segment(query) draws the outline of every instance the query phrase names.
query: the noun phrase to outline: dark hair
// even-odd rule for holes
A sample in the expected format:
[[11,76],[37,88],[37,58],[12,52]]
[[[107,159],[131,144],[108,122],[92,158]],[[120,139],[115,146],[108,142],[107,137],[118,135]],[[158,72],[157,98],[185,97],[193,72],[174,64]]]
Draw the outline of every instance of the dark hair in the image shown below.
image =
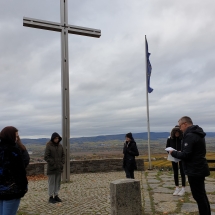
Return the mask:
[[0,138],[2,142],[7,143],[13,145],[15,145],[16,137],[16,132],[18,132],[18,129],[12,126],[8,126],[4,128],[3,128],[1,132],[0,133]]
[[130,138],[128,139],[134,140],[131,132],[130,132],[126,134],[125,137]]
[[176,126],[172,129],[171,134],[171,138],[174,139],[175,137],[175,133],[178,132],[179,132],[179,138],[182,139],[183,134],[181,130],[180,131],[179,126]]

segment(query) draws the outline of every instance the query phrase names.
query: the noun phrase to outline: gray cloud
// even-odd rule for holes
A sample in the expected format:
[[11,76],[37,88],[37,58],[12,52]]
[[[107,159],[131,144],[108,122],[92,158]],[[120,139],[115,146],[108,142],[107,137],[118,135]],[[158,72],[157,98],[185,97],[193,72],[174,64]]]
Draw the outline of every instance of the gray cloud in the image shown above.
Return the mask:
[[[214,67],[215,45],[213,41],[215,36],[214,13],[215,2],[211,0],[194,0],[177,2],[169,0],[142,1],[138,0],[132,2],[127,0],[111,1],[92,0],[74,1],[70,0],[69,5],[69,24],[102,29],[102,35],[100,39],[69,35],[70,93],[71,137],[134,132],[147,132],[146,111],[145,58],[144,38],[147,34],[152,68],[151,85],[154,90],[149,96],[150,116],[150,131],[170,131],[180,117],[187,114],[192,117],[195,124],[199,124],[207,131],[214,131],[215,107],[215,84]],[[15,1],[9,0],[0,2],[0,69],[0,97],[1,103],[0,128],[9,125],[13,125],[19,128],[21,137],[49,137],[53,131],[61,132],[61,56],[60,33],[22,27],[22,16],[58,22],[60,21],[60,0]]]

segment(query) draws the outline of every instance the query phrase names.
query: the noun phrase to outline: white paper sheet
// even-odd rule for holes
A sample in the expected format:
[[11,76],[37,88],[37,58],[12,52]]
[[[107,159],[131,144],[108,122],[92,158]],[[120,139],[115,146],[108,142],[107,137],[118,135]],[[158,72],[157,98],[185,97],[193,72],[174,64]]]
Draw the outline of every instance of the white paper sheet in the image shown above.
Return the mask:
[[175,149],[171,147],[168,147],[164,150],[169,151],[175,150]]
[[180,161],[182,159],[178,159],[171,156],[171,154],[168,154],[167,160],[172,161],[176,163]]
[[[167,160],[172,161],[176,163],[180,161],[182,159],[179,159],[172,157],[170,153],[169,152],[167,159]],[[164,150],[169,151],[167,152],[174,150],[172,151],[177,151],[175,149],[171,147],[168,147]]]

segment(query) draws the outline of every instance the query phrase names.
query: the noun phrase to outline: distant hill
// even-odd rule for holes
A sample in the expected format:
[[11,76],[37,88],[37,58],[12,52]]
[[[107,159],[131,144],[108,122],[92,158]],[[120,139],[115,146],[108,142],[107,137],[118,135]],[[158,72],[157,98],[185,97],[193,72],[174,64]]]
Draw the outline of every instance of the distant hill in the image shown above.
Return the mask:
[[[74,138],[70,138],[70,142],[71,144],[75,143],[79,143],[80,144],[86,142],[103,142],[107,141],[116,140],[124,141],[125,137],[125,134],[120,134],[116,135],[104,135],[92,137],[84,137]],[[45,145],[49,138],[30,139],[25,138],[23,139],[22,140],[23,144],[38,144]],[[152,140],[156,140],[166,138],[170,135],[170,132],[150,132],[150,139]],[[147,140],[148,138],[148,133],[146,132],[142,132],[144,133],[133,133],[134,140],[135,139],[140,139]],[[215,137],[215,132],[207,132],[206,138],[207,137]]]

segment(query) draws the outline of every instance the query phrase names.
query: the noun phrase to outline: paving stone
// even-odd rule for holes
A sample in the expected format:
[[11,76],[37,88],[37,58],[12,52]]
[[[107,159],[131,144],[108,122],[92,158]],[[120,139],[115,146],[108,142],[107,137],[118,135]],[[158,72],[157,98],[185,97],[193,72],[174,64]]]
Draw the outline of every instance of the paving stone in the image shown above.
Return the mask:
[[148,181],[147,179],[148,183],[160,183],[160,181],[156,179],[148,179]]
[[155,179],[157,177],[155,176],[151,175],[153,176],[147,176],[148,181],[150,179]]
[[160,187],[156,187],[158,188],[153,189],[153,192],[160,193],[171,193],[172,195],[173,190],[166,188]]
[[166,182],[161,185],[164,187],[168,187],[174,189],[175,189],[175,184],[171,182],[167,182],[166,184]]
[[180,197],[178,196],[173,196],[172,194],[160,193],[155,193],[151,196],[153,196],[154,203],[165,202],[167,202],[178,201]]
[[151,188],[155,188],[161,185],[159,184],[149,184],[149,187]]
[[209,182],[215,182],[215,179],[214,178],[206,177],[205,178],[207,182],[211,181]]
[[197,212],[198,211],[198,207],[197,204],[191,203],[183,203],[182,205],[181,212],[185,213],[186,212]]
[[209,202],[211,203],[215,203],[215,195],[209,194],[207,194]]
[[151,176],[156,176],[157,175],[157,171],[152,171],[154,172],[146,172],[148,173],[148,177]]
[[205,187],[206,191],[212,193],[210,192],[215,192],[215,184],[207,183],[206,182]]
[[155,205],[155,209],[157,212],[161,212],[166,213],[172,212],[176,210],[177,202],[161,202]]
[[160,175],[159,177],[164,181],[169,181],[170,180],[174,181],[174,177],[172,176]]

